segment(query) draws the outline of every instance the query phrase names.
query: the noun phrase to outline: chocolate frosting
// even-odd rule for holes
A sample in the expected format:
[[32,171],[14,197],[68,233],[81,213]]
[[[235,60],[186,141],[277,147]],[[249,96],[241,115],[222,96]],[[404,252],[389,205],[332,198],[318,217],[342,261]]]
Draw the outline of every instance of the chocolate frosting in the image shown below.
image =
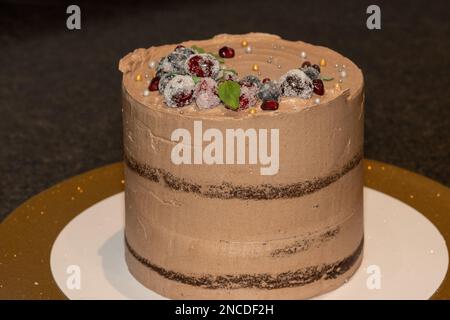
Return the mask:
[[[325,59],[321,74],[335,79],[325,82],[325,93],[317,104],[316,95],[309,99],[282,97],[278,111],[262,111],[256,106],[256,113],[231,111],[221,105],[212,109],[200,110],[193,104],[180,108],[168,108],[159,92],[143,94],[156,71],[148,65],[171,52],[176,44],[134,50],[120,61],[119,67],[123,74],[123,131],[125,158],[125,175],[127,263],[132,274],[144,285],[170,298],[270,298],[274,299],[310,297],[336,288],[353,274],[361,262],[363,230],[363,195],[362,162],[364,109],[363,78],[361,70],[348,59],[330,49],[301,42],[284,40],[275,35],[252,33],[243,35],[220,35],[208,40],[182,42],[186,46],[196,45],[214,53],[224,46],[233,47],[236,53],[234,58],[224,60],[227,68],[235,69],[241,77],[251,74],[276,80],[290,69],[298,68],[304,60],[299,53],[304,52],[313,64]],[[248,164],[174,164],[171,160],[171,152],[176,143],[170,139],[174,130],[184,128],[193,134],[193,121],[202,121],[203,129],[215,128],[223,132],[228,129],[279,129],[279,171],[273,175],[260,175],[260,165]],[[316,270],[313,281],[300,281],[305,270]],[[286,278],[277,275],[295,275],[293,285],[286,285]],[[241,43],[245,39],[251,47],[251,53],[246,53]],[[207,285],[198,285],[191,279],[204,279]],[[265,279],[269,279],[271,290],[264,290]],[[257,281],[258,285],[245,285],[247,280]],[[258,64],[260,74],[252,69],[253,64]],[[241,285],[222,285],[228,281]],[[345,71],[346,77],[341,77],[340,71]]]

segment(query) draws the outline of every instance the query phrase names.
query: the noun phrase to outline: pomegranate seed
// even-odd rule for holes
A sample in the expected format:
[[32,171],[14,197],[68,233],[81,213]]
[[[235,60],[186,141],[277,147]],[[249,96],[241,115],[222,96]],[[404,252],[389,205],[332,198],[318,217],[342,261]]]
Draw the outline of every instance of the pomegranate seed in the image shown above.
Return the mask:
[[262,83],[265,83],[270,81],[270,78],[264,78],[262,81]]
[[311,63],[308,61],[304,61],[301,66],[303,68],[309,66],[311,66]]
[[316,94],[321,96],[324,95],[324,85],[322,80],[320,79],[314,79],[313,82],[313,90]]
[[223,58],[233,58],[235,56],[235,52],[233,48],[225,46],[219,50],[219,56]]
[[160,78],[156,76],[152,79],[148,88],[151,91],[158,91],[158,89]]
[[315,68],[320,74],[321,70],[320,67],[316,64],[313,64],[312,67]]
[[269,111],[277,110],[279,106],[279,103],[275,100],[265,100],[261,105],[261,109],[264,110],[271,110]]

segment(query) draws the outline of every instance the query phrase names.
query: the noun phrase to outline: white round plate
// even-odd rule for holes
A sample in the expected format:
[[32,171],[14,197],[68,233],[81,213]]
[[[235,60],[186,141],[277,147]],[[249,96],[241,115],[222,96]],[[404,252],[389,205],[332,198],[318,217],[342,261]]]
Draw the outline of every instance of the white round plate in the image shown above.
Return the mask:
[[[394,198],[365,186],[364,193],[365,237],[364,256],[361,267],[347,283],[332,292],[316,297],[316,299],[427,299],[432,296],[443,280],[447,271],[448,261],[448,252],[444,238],[432,223],[418,211]],[[123,192],[99,202],[78,215],[64,228],[55,241],[52,249],[50,263],[53,276],[61,291],[70,299],[166,299],[141,285],[128,271],[124,258],[123,230],[124,226],[124,196]]]

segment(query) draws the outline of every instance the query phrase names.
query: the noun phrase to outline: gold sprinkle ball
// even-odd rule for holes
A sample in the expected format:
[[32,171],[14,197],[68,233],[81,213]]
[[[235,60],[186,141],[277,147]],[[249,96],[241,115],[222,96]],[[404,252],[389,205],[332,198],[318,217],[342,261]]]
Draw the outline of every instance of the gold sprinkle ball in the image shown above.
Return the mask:
[[258,64],[254,64],[252,67],[252,70],[255,71],[259,71],[259,65]]
[[242,40],[241,42],[241,46],[244,47],[246,47],[248,45],[248,41],[246,40]]
[[253,109],[250,109],[249,113],[251,114],[255,114],[257,112],[256,108],[251,108]]
[[320,61],[320,66],[322,66],[323,67],[327,65],[326,61],[323,57]]
[[338,83],[335,84],[335,89],[337,90],[341,90],[341,85]]
[[142,75],[141,74],[137,74],[135,78],[136,81],[141,81],[142,79]]

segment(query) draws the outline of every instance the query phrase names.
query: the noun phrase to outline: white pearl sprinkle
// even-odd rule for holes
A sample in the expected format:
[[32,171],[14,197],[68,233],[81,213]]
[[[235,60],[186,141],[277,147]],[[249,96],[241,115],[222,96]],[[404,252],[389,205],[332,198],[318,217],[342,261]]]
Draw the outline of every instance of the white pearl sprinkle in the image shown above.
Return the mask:
[[155,69],[156,63],[156,62],[152,60],[152,62],[151,60],[148,64],[149,68],[153,69],[154,67]]
[[432,248],[430,251],[430,254],[434,254],[434,250]]
[[145,90],[143,94],[144,96],[148,96],[150,93],[151,92],[147,89],[148,90]]
[[335,68],[338,68],[339,66],[340,65],[336,63],[335,66]]
[[343,83],[343,80],[341,79],[338,80],[339,83]]
[[321,102],[320,98],[315,98],[314,102],[316,103],[314,104],[320,104],[320,100]]
[[147,78],[148,80],[149,76],[148,74],[147,74],[145,74],[145,78]]
[[252,51],[252,47],[251,46],[247,46],[245,49],[246,54],[247,53],[251,53]]
[[345,63],[344,65],[343,63],[342,68],[344,68],[345,70],[346,66]]
[[219,67],[223,70],[227,69],[227,66],[226,66],[222,64],[222,65]]
[[301,58],[305,59],[307,56],[306,52],[302,51],[300,55],[301,55]]
[[340,76],[341,78],[345,78],[347,75],[346,71],[345,70],[341,70],[340,72]]

